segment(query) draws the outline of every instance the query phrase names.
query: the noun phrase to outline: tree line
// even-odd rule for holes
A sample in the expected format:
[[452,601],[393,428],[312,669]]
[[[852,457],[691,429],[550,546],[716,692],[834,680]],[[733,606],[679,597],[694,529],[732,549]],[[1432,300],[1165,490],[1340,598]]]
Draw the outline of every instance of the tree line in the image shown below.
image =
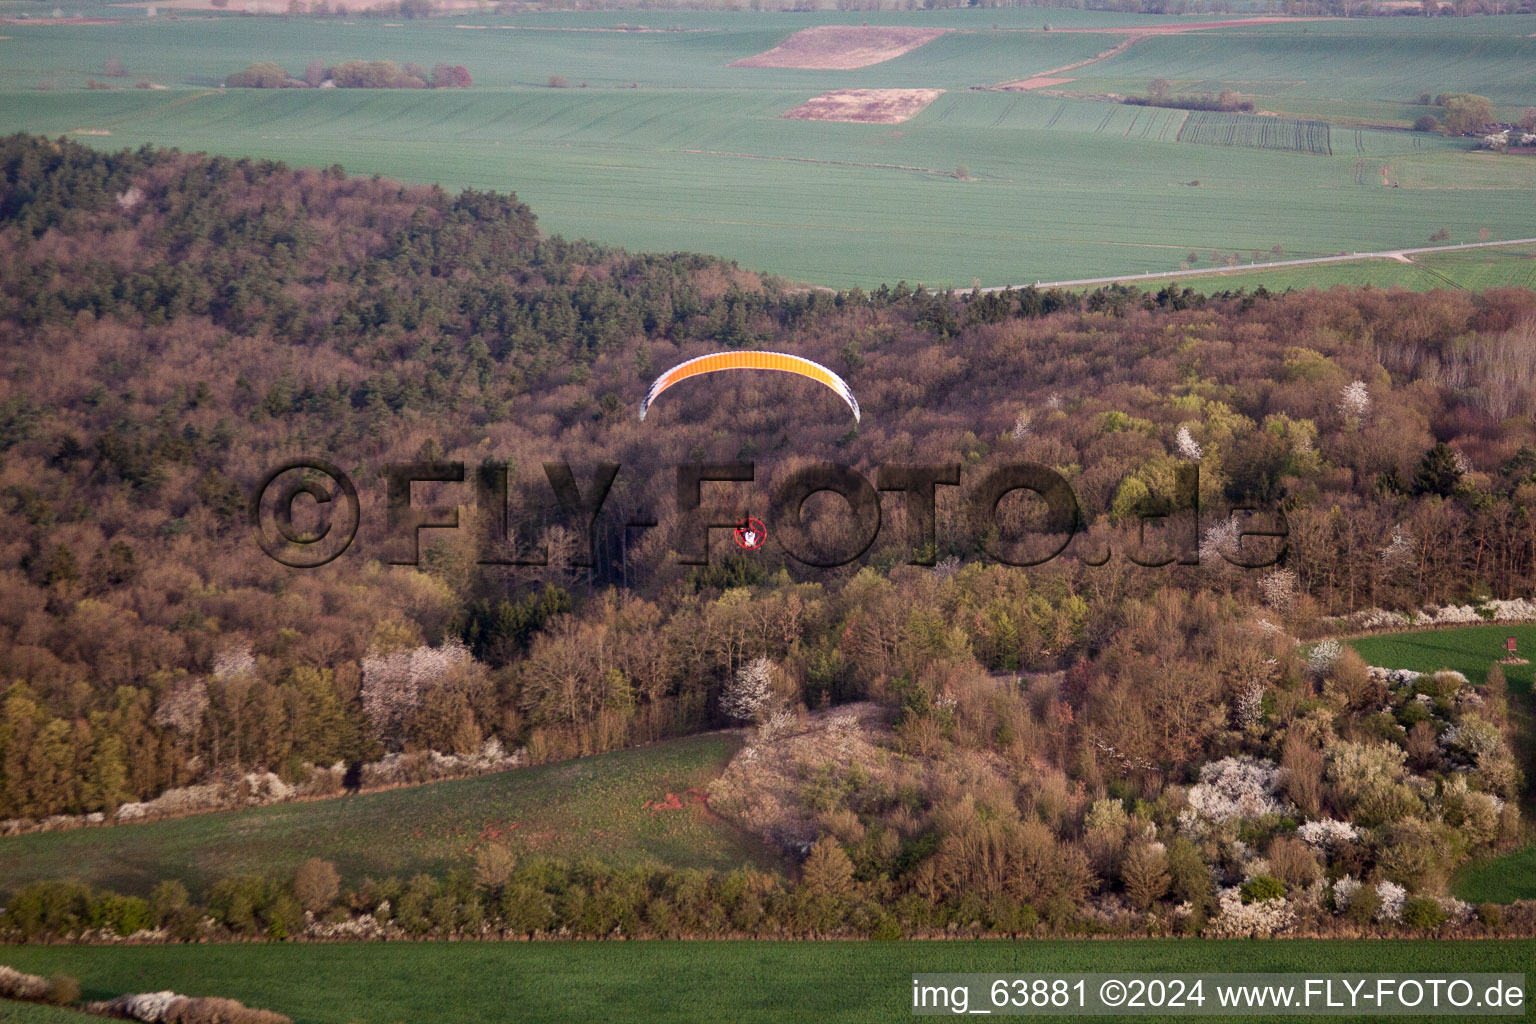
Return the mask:
[[225,85],[232,88],[369,88],[382,89],[405,88],[468,88],[473,84],[472,77],[463,65],[438,63],[429,71],[414,62],[407,62],[403,67],[390,60],[367,60],[353,59],[328,67],[319,60],[310,60],[302,77],[293,76],[278,64],[266,61],[254,63],[226,78]]

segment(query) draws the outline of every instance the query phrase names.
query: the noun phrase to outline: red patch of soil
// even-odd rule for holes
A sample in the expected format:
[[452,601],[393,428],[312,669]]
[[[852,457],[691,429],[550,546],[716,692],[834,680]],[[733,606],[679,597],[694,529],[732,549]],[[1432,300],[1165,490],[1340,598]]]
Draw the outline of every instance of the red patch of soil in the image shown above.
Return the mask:
[[647,800],[641,806],[653,812],[682,810],[694,806],[708,807],[707,795],[697,788],[690,787],[681,794],[668,792],[664,799],[656,801]]
[[821,26],[797,32],[771,50],[733,62],[731,67],[765,67],[833,70],[851,70],[883,62],[902,55],[946,33],[951,30],[895,26],[888,27],[848,26]]

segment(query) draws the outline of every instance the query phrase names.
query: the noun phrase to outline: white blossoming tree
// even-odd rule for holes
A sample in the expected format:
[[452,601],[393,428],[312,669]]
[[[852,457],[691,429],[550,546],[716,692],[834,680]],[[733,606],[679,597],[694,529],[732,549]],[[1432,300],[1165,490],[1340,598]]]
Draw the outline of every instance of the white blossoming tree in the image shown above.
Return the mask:
[[218,682],[223,682],[252,675],[255,671],[256,665],[254,657],[248,645],[236,644],[225,648],[216,656],[213,668],[213,678]]
[[721,710],[728,716],[739,721],[755,720],[767,711],[772,701],[771,680],[771,662],[766,658],[758,657],[740,667],[726,687],[720,699]]
[[1023,410],[1018,414],[1011,433],[1012,437],[1015,441],[1022,441],[1028,436],[1031,428],[1032,418],[1031,413],[1027,410]]
[[1368,385],[1363,380],[1355,380],[1342,390],[1339,405],[1340,412],[1345,418],[1358,421],[1367,415],[1372,405],[1372,400],[1369,393]]
[[1415,538],[1400,525],[1394,525],[1389,542],[1378,551],[1379,562],[1383,572],[1389,574],[1398,570],[1410,567],[1415,563]]
[[1175,442],[1177,451],[1182,458],[1192,461],[1199,462],[1203,456],[1203,448],[1193,437],[1187,425],[1181,425],[1177,432]]
[[1283,614],[1289,611],[1293,605],[1297,594],[1298,582],[1297,574],[1289,569],[1281,568],[1267,574],[1258,581],[1259,593],[1267,606]]
[[153,718],[155,724],[172,728],[185,736],[195,736],[200,730],[210,703],[206,682],[200,678],[189,678],[178,683],[162,698]]
[[1226,559],[1235,556],[1238,552],[1241,538],[1242,526],[1235,514],[1226,519],[1218,521],[1207,529],[1201,541],[1198,556],[1202,563],[1210,562],[1219,567],[1229,564]]
[[1311,669],[1320,675],[1325,674],[1330,670],[1342,655],[1343,651],[1342,645],[1336,639],[1327,638],[1315,645],[1308,654],[1308,662]]
[[385,652],[371,651],[362,661],[363,678],[361,698],[364,709],[380,737],[389,737],[396,734],[407,717],[420,706],[427,691],[453,673],[473,664],[473,656],[458,639],[449,639],[437,648],[424,645]]

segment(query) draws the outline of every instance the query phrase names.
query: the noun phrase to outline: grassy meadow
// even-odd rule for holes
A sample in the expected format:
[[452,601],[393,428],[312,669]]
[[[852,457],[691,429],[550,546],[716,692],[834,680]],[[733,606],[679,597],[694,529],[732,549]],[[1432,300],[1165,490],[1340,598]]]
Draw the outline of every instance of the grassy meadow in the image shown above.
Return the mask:
[[[1244,119],[1241,132],[1185,133],[1206,139],[1269,140],[1250,146],[1178,141],[1188,113],[1045,94],[975,90],[1091,58],[1125,37],[1072,28],[1164,24],[1179,19],[1032,9],[857,14],[860,22],[948,27],[957,30],[891,61],[849,71],[729,67],[807,26],[853,22],[854,15],[644,11],[460,16],[408,22],[195,16],[148,19],[127,8],[94,8],[128,20],[112,25],[8,25],[0,45],[0,132],[71,133],[97,147],[156,145],[267,157],[459,187],[517,190],[549,231],[647,250],[709,252],[795,280],[840,287],[905,281],[964,287],[1179,269],[1193,250],[1204,267],[1231,254],[1300,257],[1421,245],[1443,227],[1455,242],[1476,240],[1485,228],[1504,237],[1536,237],[1536,159],[1469,153],[1466,142],[1399,130],[1420,114],[1419,92],[1482,90],[1513,113],[1536,100],[1536,17],[1331,21],[1236,27],[1142,39],[1117,56],[1066,73],[1074,93],[1143,92],[1150,77],[1168,77],[1179,91],[1238,88],[1264,111],[1332,123],[1330,155],[1273,148],[1272,118]],[[476,79],[470,91],[217,90],[222,78],[256,60],[271,59],[300,74],[310,59],[333,63],[349,57],[464,63]],[[786,120],[779,115],[816,94],[836,88],[941,88],[948,91],[910,121],[892,125]],[[111,92],[83,88],[113,57],[128,71]],[[1404,266],[1408,287],[1434,287],[1439,278]],[[629,24],[667,31],[579,31]],[[572,87],[549,88],[553,74]]]
[[[590,855],[625,864],[649,858],[679,866],[730,869],[746,863],[775,866],[759,843],[691,801],[686,790],[706,784],[725,764],[737,744],[733,736],[709,734],[624,751],[482,777],[338,798],[200,815],[139,825],[42,833],[0,839],[0,891],[10,891],[31,881],[66,876],[127,893],[145,894],[162,878],[178,879],[199,893],[218,878],[246,872],[280,875],[312,855],[333,861],[349,885],[369,875],[408,875],[420,871],[437,874],[470,864],[475,846],[488,841],[504,842],[520,855],[541,854],[574,860]],[[678,793],[683,809],[650,810],[644,803],[664,801],[669,793]]]
[[[299,1024],[391,1024],[398,1021],[453,1021],[457,1024],[500,1024],[516,1006],[516,1019],[542,1022],[647,1021],[886,1022],[910,1016],[910,975],[916,972],[1166,972],[1170,971],[1335,972],[1527,971],[1536,948],[1532,941],[1314,941],[1131,940],[1118,942],[1067,941],[835,942],[691,942],[290,944],[115,947],[15,947],[4,951],[5,960],[19,969],[44,974],[63,972],[80,978],[86,999],[167,987],[188,994],[229,996],[251,1005],[287,1013]],[[1287,1018],[1242,1017],[1253,1022]]]
[[1383,258],[1316,265],[1254,270],[1239,268],[1219,274],[1177,275],[1134,283],[1139,287],[1153,290],[1171,282],[1206,294],[1241,288],[1252,290],[1261,286],[1273,291],[1341,286],[1350,287],[1402,288],[1419,292],[1450,287],[1474,291],[1505,287],[1536,288],[1536,244],[1524,244],[1414,255],[1409,263]]
[[[1362,637],[1348,641],[1369,664],[1428,672],[1444,669],[1460,671],[1475,683],[1482,683],[1490,666],[1504,656],[1504,638],[1515,636],[1520,656],[1530,658],[1536,649],[1536,626],[1499,624]],[[1536,899],[1536,845],[1529,845],[1512,853],[1467,865],[1453,881],[1454,895],[1474,903],[1486,901],[1507,902],[1519,899]],[[1532,713],[1533,667],[1528,664],[1503,666],[1511,693],[1511,712],[1518,729],[1528,777],[1536,766],[1536,738]]]
[[[1428,672],[1444,669],[1459,671],[1475,684],[1481,684],[1490,666],[1505,656],[1504,643],[1506,637],[1516,636],[1519,656],[1530,658],[1536,650],[1536,625],[1491,624],[1482,626],[1384,634],[1353,639],[1347,642],[1371,665]],[[1532,664],[1503,666],[1511,693],[1531,694],[1533,675]]]
[[0,1024],[80,1024],[99,1019],[74,1010],[46,1005],[0,1000]]

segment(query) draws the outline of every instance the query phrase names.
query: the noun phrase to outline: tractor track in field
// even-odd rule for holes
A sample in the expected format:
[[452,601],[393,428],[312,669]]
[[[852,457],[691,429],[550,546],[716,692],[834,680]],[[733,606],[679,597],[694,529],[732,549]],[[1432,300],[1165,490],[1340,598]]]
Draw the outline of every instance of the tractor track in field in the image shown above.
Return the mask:
[[1016,79],[1012,79],[989,86],[980,86],[979,89],[1002,91],[1020,91],[1024,88],[1023,83],[1042,78],[1057,77],[1064,73],[1115,57],[1126,51],[1134,44],[1147,37],[1146,33],[1138,33],[1133,28],[1131,36],[1112,47],[1084,60],[1060,67],[1038,72]]
[[179,97],[163,106],[139,109],[112,119],[93,123],[89,128],[74,129],[72,133],[83,134],[92,134],[91,129],[108,128],[177,108],[193,101],[213,95],[218,95],[223,91],[218,89],[206,89],[188,95]]
[[[1479,242],[1341,254],[1337,255],[1265,262],[1236,267],[1217,267],[1176,271],[1161,271],[1115,276],[1048,282],[1038,281],[1032,284],[997,286],[979,290],[983,292],[998,292],[1028,287],[1045,288],[1073,287],[1145,280],[1156,280],[1239,273],[1276,268],[1377,259],[1390,259],[1402,262],[1412,262],[1408,257],[1423,254],[1536,243],[1536,237],[1502,241]],[[1422,264],[1415,264],[1427,270]]]
[[[683,149],[676,152],[691,155],[704,155],[744,159],[765,160],[811,164],[890,170],[937,175],[945,177],[955,177],[955,171],[920,166],[835,160],[763,154],[693,149]],[[989,180],[1006,181],[1013,180],[999,178]]]

